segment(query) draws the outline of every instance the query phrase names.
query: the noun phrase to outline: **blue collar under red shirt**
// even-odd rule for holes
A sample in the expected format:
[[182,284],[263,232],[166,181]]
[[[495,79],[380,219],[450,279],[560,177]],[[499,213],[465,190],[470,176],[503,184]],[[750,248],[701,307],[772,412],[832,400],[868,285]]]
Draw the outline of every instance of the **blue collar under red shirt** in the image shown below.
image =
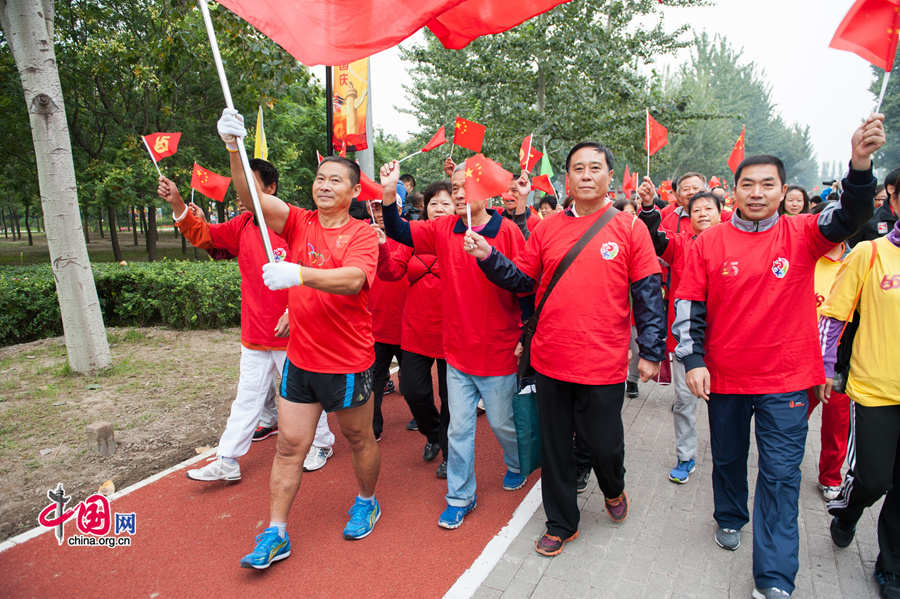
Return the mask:
[[[494,238],[498,235],[502,222],[503,217],[494,209],[486,209],[490,215],[490,219],[479,233],[484,237],[490,238]],[[465,234],[468,228],[463,217],[457,217],[457,221],[454,226],[453,233],[458,234]]]

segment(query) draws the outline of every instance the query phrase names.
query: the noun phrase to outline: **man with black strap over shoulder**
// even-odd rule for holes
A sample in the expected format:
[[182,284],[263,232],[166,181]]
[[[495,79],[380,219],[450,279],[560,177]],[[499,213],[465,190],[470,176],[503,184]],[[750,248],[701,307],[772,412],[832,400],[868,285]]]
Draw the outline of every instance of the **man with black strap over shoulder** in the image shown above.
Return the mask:
[[491,282],[515,293],[537,292],[537,325],[530,346],[530,360],[536,372],[536,387],[541,423],[542,457],[542,494],[548,529],[535,546],[539,555],[557,556],[566,542],[577,537],[580,513],[576,502],[576,463],[572,440],[575,434],[590,450],[597,480],[606,500],[606,508],[615,523],[627,518],[628,498],[624,489],[624,431],[621,416],[631,331],[629,290],[633,300],[640,352],[639,371],[644,382],[655,376],[664,356],[666,311],[660,291],[660,269],[647,228],[633,216],[616,211],[607,197],[612,171],[612,152],[596,142],[582,142],[573,147],[566,160],[568,182],[574,199],[568,210],[545,219],[533,231],[523,250],[512,261],[472,230],[465,235],[465,247]]

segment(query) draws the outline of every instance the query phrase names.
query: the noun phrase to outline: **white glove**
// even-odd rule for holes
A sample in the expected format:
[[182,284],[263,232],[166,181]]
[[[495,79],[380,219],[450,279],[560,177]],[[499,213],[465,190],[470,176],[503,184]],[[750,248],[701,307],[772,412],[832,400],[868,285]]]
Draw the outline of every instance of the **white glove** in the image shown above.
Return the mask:
[[234,152],[238,151],[239,138],[246,138],[247,132],[243,124],[244,120],[242,116],[235,109],[225,108],[220,118],[217,123],[217,129],[221,139],[225,142],[226,148],[230,151]]
[[288,262],[271,262],[263,265],[263,280],[265,285],[271,290],[279,290],[294,286],[298,286],[302,285],[302,281],[299,264]]

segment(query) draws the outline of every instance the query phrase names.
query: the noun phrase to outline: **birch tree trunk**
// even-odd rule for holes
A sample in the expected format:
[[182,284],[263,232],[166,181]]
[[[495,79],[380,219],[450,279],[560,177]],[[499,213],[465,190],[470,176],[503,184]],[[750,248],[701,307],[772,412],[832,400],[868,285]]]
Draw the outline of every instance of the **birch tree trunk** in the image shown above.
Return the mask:
[[85,372],[110,366],[111,358],[96,289],[82,230],[78,207],[75,175],[62,92],[55,55],[53,36],[54,0],[0,0],[0,27],[10,48],[21,78],[34,144],[41,200],[47,234],[47,240],[61,314],[69,364],[75,372]]

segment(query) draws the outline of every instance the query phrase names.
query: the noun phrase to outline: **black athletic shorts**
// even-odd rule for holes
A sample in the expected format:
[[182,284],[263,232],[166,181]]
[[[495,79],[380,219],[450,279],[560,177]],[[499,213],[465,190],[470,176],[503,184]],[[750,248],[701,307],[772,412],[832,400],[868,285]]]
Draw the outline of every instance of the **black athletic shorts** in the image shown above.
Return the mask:
[[286,357],[281,383],[280,393],[286,400],[297,403],[319,403],[327,413],[363,405],[368,401],[373,389],[373,375],[371,367],[361,373],[341,374],[317,373],[295,367]]

